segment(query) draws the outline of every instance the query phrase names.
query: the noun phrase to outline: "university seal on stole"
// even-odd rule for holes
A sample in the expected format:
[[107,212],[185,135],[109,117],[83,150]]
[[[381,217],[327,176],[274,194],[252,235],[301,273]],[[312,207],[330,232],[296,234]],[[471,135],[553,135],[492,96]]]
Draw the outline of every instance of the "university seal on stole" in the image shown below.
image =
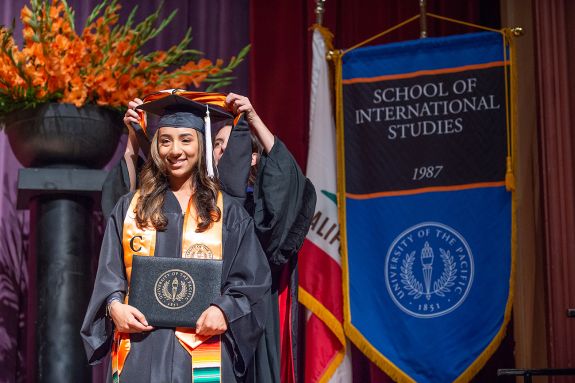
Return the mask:
[[196,243],[190,247],[185,251],[184,258],[210,259],[211,259],[215,258],[210,248],[204,244],[200,243]]
[[388,250],[385,261],[385,280],[388,293],[398,308],[412,316],[420,318],[431,318],[449,314],[464,302],[473,282],[474,268],[472,251],[464,237],[454,229],[444,224],[436,222],[424,222],[409,228],[395,238]]
[[191,302],[195,293],[195,284],[193,279],[186,271],[175,269],[164,272],[156,281],[154,289],[156,300],[164,307],[170,309],[181,309]]

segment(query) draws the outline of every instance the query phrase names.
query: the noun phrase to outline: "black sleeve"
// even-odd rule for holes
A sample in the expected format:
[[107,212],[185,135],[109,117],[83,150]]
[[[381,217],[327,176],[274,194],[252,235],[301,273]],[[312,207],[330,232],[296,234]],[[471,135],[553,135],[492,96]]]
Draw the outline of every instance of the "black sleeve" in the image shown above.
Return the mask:
[[309,230],[315,211],[315,207],[317,199],[315,189],[310,180],[306,178],[303,197],[298,213],[294,221],[290,227],[289,231],[281,245],[278,253],[277,253],[272,261],[275,264],[284,264],[297,255],[302,245]]
[[[296,162],[283,143],[276,136],[274,145],[269,153],[261,157],[258,170],[258,174],[254,188],[254,200],[255,206],[254,219],[256,227],[256,232],[264,250],[271,263],[278,265],[285,263],[298,251],[308,230],[315,205],[315,191],[312,184],[305,177]],[[293,250],[283,251],[288,248]]]

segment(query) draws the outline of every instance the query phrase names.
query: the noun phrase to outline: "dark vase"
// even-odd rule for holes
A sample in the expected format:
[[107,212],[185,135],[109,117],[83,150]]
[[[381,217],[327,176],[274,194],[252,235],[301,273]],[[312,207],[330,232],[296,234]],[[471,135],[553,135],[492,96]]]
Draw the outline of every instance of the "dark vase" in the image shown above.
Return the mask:
[[7,115],[5,130],[11,147],[17,159],[26,167],[72,167],[101,168],[109,162],[114,153],[123,129],[122,120],[120,113],[112,109],[95,105],[88,105],[78,108],[72,104],[58,103],[46,103],[34,108],[15,111]]

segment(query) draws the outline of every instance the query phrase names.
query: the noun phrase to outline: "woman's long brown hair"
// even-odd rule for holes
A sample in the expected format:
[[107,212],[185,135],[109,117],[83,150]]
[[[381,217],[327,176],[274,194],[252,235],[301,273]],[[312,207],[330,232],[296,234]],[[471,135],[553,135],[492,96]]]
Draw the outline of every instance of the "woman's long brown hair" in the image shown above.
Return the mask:
[[[140,195],[135,209],[137,225],[140,229],[152,226],[157,230],[165,230],[168,222],[162,211],[166,193],[169,188],[168,170],[158,152],[158,129],[152,139],[150,153],[140,174]],[[222,213],[216,204],[219,187],[218,183],[207,176],[206,165],[204,159],[204,135],[196,131],[198,142],[198,161],[190,179],[194,191],[192,198],[197,211],[198,224],[195,232],[202,232],[208,229],[212,222],[220,221]]]

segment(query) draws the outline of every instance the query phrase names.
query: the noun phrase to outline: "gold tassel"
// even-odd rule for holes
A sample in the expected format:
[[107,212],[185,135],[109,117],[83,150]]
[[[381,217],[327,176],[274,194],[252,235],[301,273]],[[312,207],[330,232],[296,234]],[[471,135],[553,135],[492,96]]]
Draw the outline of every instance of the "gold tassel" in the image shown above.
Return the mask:
[[[517,88],[518,84],[516,52],[514,41],[513,31],[507,28],[503,30],[504,40],[504,53],[506,59],[506,51],[505,47],[509,45],[509,59],[505,66],[506,76],[506,96],[508,97],[507,124],[508,124],[507,131],[508,150],[506,161],[506,168],[505,183],[507,191],[512,192],[516,191],[516,184],[513,163],[513,159],[515,152],[515,131],[517,120]],[[509,83],[507,81],[507,72],[510,76]],[[507,93],[508,83],[510,89]]]

